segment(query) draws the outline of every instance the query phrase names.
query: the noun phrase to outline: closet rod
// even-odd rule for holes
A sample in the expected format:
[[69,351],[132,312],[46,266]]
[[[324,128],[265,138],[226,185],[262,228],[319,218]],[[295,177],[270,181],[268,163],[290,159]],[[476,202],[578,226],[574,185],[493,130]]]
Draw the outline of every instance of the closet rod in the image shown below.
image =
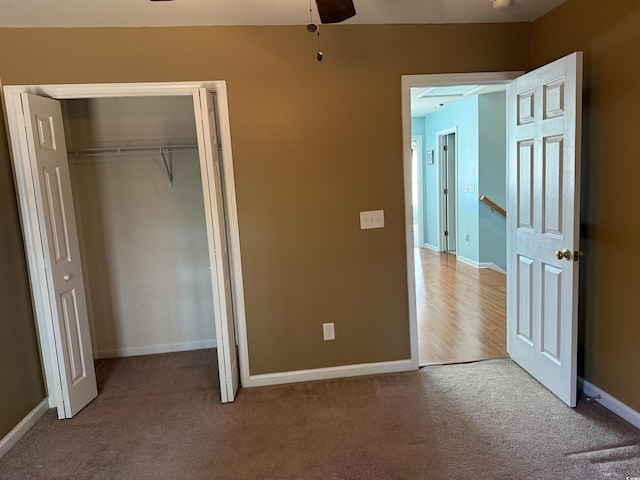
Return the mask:
[[113,147],[94,148],[70,150],[66,153],[70,155],[79,156],[94,156],[118,154],[136,153],[143,152],[155,152],[164,153],[182,150],[190,150],[197,149],[198,145],[165,145],[161,146],[135,146]]
[[167,154],[176,151],[194,150],[199,147],[196,145],[167,145],[163,146],[134,146],[116,147],[94,148],[67,151],[67,155],[78,156],[97,156],[119,154],[125,154],[147,152],[156,152],[161,154],[163,162],[169,181],[169,185],[173,187],[173,175],[172,162],[167,159]]

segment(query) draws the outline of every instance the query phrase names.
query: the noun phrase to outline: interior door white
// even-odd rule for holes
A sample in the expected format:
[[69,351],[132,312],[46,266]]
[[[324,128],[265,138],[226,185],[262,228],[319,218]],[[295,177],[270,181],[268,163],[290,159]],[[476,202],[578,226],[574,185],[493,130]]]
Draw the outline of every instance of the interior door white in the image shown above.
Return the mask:
[[[224,210],[219,142],[216,125],[215,98],[207,89],[201,88],[194,91],[194,102],[204,199],[214,301],[214,309],[219,373],[221,393],[221,402],[233,402],[239,385],[238,355],[236,345],[230,269],[225,216]],[[210,184],[214,185],[214,192],[209,189]]]
[[38,218],[43,246],[47,288],[54,334],[56,338],[56,350],[58,370],[60,380],[62,405],[58,405],[58,417],[69,418],[73,416],[97,396],[97,389],[80,256],[60,103],[55,100],[24,93],[21,97],[24,115],[28,151],[35,189]]
[[508,350],[512,358],[569,406],[576,406],[577,378],[577,335],[578,257],[574,252],[579,251],[580,149],[582,79],[582,52],[577,52],[522,76],[510,83],[508,90],[509,158],[508,203],[508,273],[507,282]]
[[446,196],[447,206],[447,222],[446,251],[454,253],[457,251],[457,178],[456,172],[457,158],[455,133],[450,133],[444,137],[445,146],[446,170],[446,186],[447,192]]

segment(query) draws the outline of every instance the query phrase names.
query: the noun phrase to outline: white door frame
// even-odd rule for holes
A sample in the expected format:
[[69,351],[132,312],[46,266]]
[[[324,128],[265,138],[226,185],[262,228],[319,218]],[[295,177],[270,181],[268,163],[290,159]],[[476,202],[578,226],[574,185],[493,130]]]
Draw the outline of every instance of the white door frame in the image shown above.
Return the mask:
[[405,216],[407,276],[410,331],[411,359],[412,367],[417,369],[419,365],[418,336],[417,314],[416,307],[415,274],[413,234],[411,180],[411,88],[422,87],[461,85],[476,85],[505,84],[525,73],[521,71],[506,71],[502,72],[455,73],[445,74],[403,75],[401,79],[402,93],[402,128],[405,201]]
[[49,303],[46,294],[46,279],[40,228],[37,217],[34,185],[30,170],[26,145],[20,132],[25,129],[19,99],[20,93],[31,93],[60,100],[71,99],[141,96],[193,96],[194,89],[205,88],[218,97],[218,117],[222,148],[222,160],[224,167],[224,198],[228,224],[230,259],[232,275],[241,384],[249,386],[249,374],[248,351],[242,270],[230,128],[226,81],[198,81],[194,82],[107,84],[29,85],[3,86],[8,131],[24,239],[26,258],[33,298],[34,311],[48,397],[50,408],[61,404],[59,398],[61,387],[57,367]]
[[422,145],[423,141],[422,135],[416,135],[411,137],[411,142],[416,144],[416,154],[417,158],[416,167],[416,181],[417,197],[418,201],[417,206],[418,237],[416,243],[420,246],[424,245],[424,237],[423,233],[424,227],[424,210],[423,206],[424,200],[424,186],[423,182],[424,166],[423,149]]

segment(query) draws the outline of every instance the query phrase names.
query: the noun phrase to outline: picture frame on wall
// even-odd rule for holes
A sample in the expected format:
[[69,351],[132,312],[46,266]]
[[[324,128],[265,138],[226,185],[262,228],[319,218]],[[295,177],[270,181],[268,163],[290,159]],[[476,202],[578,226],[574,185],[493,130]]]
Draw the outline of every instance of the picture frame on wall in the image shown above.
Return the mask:
[[434,150],[428,150],[426,153],[426,163],[429,164],[433,164],[434,162]]

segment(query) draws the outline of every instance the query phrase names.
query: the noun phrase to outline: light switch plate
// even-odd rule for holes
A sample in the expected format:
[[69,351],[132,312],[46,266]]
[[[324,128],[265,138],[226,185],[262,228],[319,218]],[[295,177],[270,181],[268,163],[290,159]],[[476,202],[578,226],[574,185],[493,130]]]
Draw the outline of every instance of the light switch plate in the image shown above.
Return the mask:
[[377,210],[375,211],[368,211],[360,212],[360,225],[361,229],[384,228],[384,210]]

